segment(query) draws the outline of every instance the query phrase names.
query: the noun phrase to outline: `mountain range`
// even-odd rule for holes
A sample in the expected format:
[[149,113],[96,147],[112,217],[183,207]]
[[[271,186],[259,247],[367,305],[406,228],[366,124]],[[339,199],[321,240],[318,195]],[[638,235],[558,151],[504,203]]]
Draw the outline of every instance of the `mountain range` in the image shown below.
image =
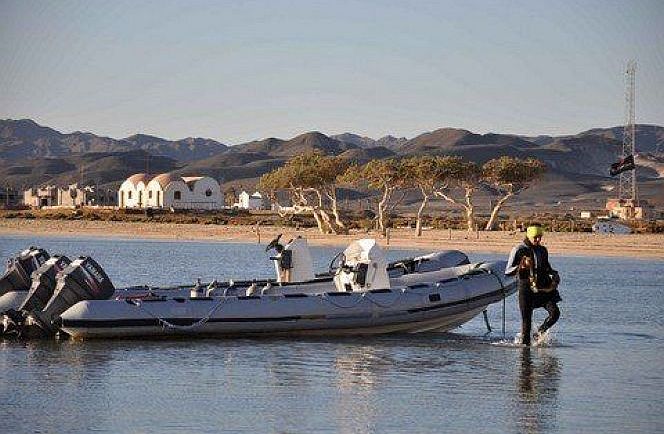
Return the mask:
[[[308,132],[289,139],[268,138],[231,146],[210,139],[190,138],[169,140],[140,133],[120,140],[84,132],[62,133],[28,119],[18,120],[0,120],[0,178],[4,183],[21,187],[46,183],[91,182],[116,186],[129,175],[138,172],[174,172],[185,175],[210,175],[224,184],[240,184],[251,187],[261,175],[283,164],[288,158],[309,151],[321,152],[327,155],[340,155],[362,163],[371,159],[413,155],[459,155],[480,163],[504,155],[538,158],[546,163],[549,169],[543,183],[531,194],[545,194],[561,200],[586,194],[606,193],[614,182],[608,175],[608,168],[618,157],[622,144],[622,127],[592,129],[573,135],[551,136],[523,136],[497,133],[479,134],[457,128],[442,128],[420,134],[410,139],[387,136],[377,139],[350,133],[328,136],[319,132]],[[653,125],[636,125],[638,175],[643,185],[642,196],[650,196],[664,204],[664,127]]]
[[211,139],[197,138],[188,138],[172,141],[144,134],[138,134],[122,139],[115,139],[96,135],[91,133],[77,131],[66,135],[51,128],[39,125],[29,118],[20,120],[0,120],[0,162],[22,160],[33,158],[52,158],[94,152],[125,152],[139,150],[143,150],[153,155],[159,155],[186,162],[210,157],[226,150],[227,146]]

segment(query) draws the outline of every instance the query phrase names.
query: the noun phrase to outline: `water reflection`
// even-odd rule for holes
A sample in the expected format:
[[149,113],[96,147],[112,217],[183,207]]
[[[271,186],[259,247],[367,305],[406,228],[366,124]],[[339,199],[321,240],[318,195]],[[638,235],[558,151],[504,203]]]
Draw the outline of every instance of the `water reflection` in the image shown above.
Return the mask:
[[351,390],[356,388],[369,390],[373,389],[379,380],[380,372],[389,369],[389,360],[382,356],[377,348],[370,346],[361,346],[352,348],[348,352],[345,348],[338,353],[335,362],[335,367],[337,375],[337,387],[341,390]]
[[[40,405],[33,405],[30,424],[35,431],[56,432],[61,430],[63,426],[74,425],[83,432],[88,432],[100,424],[105,424],[109,415],[104,409],[109,408],[107,372],[110,358],[104,353],[69,342],[63,342],[38,340],[24,343],[7,341],[3,342],[3,353],[10,358],[6,366],[9,370],[0,382],[11,397],[3,406],[3,428],[10,432],[25,431],[26,420],[22,406],[39,401]],[[89,416],[91,411],[97,415],[93,420]]]
[[335,412],[339,431],[360,433],[376,431],[377,410],[375,402],[377,398],[377,388],[383,372],[390,369],[390,359],[385,357],[379,349],[370,345],[360,345],[350,347],[342,346],[337,353],[334,363],[337,396]]
[[537,350],[529,348],[525,348],[521,350],[517,392],[515,421],[517,421],[519,432],[532,433],[538,433],[551,430],[556,427],[556,416],[558,412],[558,394],[561,371],[559,359],[553,354],[544,349]]
[[289,345],[287,341],[278,340],[274,343],[270,342],[261,342],[265,347],[265,353],[256,354],[258,357],[266,359],[265,363],[267,368],[266,374],[270,385],[282,389],[302,389],[308,387],[314,379],[320,369],[322,363],[324,366],[326,362],[316,357],[317,351],[314,343],[308,348],[301,343],[294,345]]
[[[381,432],[381,427],[404,424],[403,420],[394,421],[389,410],[400,411],[405,405],[426,406],[435,413],[438,402],[429,400],[433,396],[439,397],[455,379],[453,353],[457,347],[457,343],[449,339],[447,335],[411,336],[395,335],[396,336],[373,337],[368,341],[364,338],[345,339],[341,342],[337,341],[333,369],[330,373],[336,398],[333,404],[336,423],[335,431],[353,433]],[[419,384],[423,393],[414,397],[410,388],[415,384]]]

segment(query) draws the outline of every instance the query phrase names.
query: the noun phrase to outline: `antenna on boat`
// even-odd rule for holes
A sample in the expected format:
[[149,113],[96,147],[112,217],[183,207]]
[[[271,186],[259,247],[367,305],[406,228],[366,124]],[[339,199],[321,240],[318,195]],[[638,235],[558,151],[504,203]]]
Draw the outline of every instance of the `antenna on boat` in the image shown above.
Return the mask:
[[506,332],[506,297],[504,293],[504,289],[503,288],[502,308],[502,332],[503,340],[505,340]]

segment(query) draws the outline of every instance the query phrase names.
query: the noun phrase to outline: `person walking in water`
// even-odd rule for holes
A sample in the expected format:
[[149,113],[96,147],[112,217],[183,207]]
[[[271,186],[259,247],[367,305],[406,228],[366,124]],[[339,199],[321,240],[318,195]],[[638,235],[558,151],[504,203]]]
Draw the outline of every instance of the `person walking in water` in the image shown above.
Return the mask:
[[562,300],[557,289],[560,279],[557,271],[552,268],[548,259],[548,251],[541,243],[544,232],[540,225],[532,225],[527,228],[526,237],[523,242],[513,248],[510,254],[505,272],[506,275],[518,275],[518,298],[522,322],[521,329],[522,344],[529,346],[531,341],[532,313],[535,308],[543,308],[547,310],[548,316],[533,337],[537,341],[548,329],[554,325],[560,316],[560,312],[557,303]]

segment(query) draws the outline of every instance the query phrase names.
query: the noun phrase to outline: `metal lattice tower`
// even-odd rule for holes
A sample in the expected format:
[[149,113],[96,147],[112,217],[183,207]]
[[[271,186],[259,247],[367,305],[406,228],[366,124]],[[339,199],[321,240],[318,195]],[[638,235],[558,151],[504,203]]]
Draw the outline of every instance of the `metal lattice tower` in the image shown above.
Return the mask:
[[[636,60],[629,60],[625,73],[625,123],[623,133],[623,142],[621,158],[624,158],[630,155],[635,156],[635,84]],[[618,183],[618,199],[623,200],[630,200],[636,206],[637,196],[636,169],[621,173]]]

